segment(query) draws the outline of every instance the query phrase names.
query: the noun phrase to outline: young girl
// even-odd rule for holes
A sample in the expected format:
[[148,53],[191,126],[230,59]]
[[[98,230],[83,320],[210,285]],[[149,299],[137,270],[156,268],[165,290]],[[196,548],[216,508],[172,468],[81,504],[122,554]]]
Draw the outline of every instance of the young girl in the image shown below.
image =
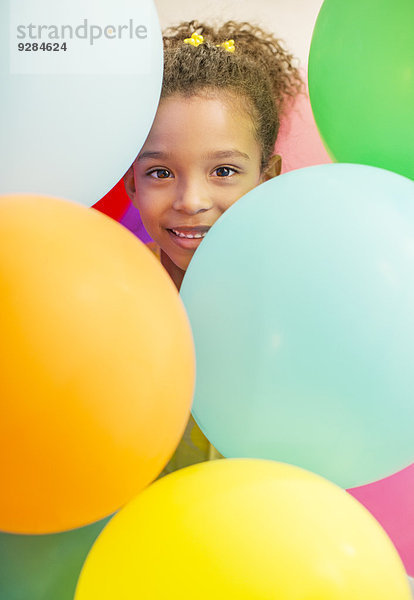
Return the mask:
[[[138,156],[124,178],[126,190],[133,203],[139,210],[144,226],[154,241],[152,247],[179,290],[192,256],[210,228],[235,201],[262,182],[280,173],[281,158],[273,153],[280,120],[288,100],[302,90],[302,83],[292,58],[273,35],[247,23],[228,22],[218,29],[193,21],[167,30],[164,35],[164,76],[160,103],[152,128]],[[164,472],[220,456],[203,435],[191,418],[181,443]]]

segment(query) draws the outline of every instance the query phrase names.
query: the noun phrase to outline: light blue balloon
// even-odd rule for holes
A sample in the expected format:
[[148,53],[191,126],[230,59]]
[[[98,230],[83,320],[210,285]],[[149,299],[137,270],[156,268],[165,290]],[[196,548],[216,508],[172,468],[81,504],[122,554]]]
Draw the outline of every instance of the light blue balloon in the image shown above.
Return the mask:
[[156,111],[161,89],[163,65],[162,35],[153,0],[60,0],[0,0],[0,194],[37,194],[63,197],[90,206],[106,194],[125,173],[137,155],[151,127]]
[[269,458],[301,466],[346,487],[362,485],[395,472],[414,460],[414,182],[380,168],[349,164],[331,164],[292,171],[255,188],[231,207],[211,230],[193,257],[180,291],[194,332],[197,362],[197,379],[193,414],[202,431],[224,456]]

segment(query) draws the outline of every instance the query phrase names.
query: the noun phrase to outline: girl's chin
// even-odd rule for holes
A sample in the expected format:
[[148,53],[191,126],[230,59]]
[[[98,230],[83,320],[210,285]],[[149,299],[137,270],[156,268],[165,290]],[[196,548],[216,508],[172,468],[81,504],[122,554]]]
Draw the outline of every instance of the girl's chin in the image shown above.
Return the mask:
[[184,257],[172,252],[168,253],[166,250],[162,249],[162,264],[166,267],[168,271],[175,270],[186,271],[192,259],[193,253],[189,256]]
[[182,271],[186,271],[191,261],[191,259],[187,260],[181,260],[177,259],[177,261],[174,261],[174,263],[175,267]]

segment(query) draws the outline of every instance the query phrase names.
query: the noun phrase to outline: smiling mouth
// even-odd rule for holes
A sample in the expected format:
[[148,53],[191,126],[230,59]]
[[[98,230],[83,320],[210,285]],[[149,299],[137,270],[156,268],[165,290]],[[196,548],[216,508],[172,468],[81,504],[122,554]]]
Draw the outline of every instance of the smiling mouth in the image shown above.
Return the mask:
[[204,227],[196,227],[192,228],[188,227],[178,228],[170,228],[167,230],[174,235],[179,238],[186,239],[199,239],[204,238],[210,227],[202,226]]
[[178,237],[188,239],[195,239],[204,238],[206,232],[204,233],[197,233],[193,234],[189,233],[185,234],[176,230],[172,229],[170,229],[171,232]]

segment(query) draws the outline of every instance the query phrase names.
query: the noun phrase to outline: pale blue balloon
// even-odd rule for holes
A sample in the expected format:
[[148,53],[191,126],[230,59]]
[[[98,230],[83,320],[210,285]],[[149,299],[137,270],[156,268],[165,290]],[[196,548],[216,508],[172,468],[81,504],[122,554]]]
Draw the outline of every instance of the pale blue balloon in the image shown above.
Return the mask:
[[380,168],[349,164],[331,164],[296,170],[260,185],[237,202],[217,222],[198,249],[188,269],[181,290],[194,333],[197,362],[197,379],[193,414],[202,431],[224,456],[269,458],[294,464],[322,475],[345,487],[358,486],[384,477],[412,463],[414,453],[414,182]]
[[161,31],[153,0],[59,0],[0,0],[0,194],[38,194],[64,197],[91,206],[113,187],[133,162],[145,140],[153,121],[160,96],[163,66],[163,55]]

